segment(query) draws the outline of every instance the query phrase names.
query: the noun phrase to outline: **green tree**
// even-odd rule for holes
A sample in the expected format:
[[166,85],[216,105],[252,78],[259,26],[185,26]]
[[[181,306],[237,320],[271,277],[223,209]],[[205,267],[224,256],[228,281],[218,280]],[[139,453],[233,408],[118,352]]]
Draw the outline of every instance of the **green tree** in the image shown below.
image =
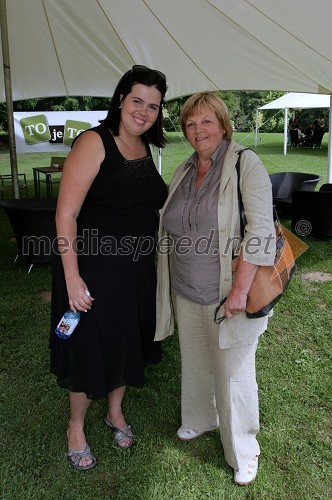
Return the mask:
[[[256,112],[257,108],[279,97],[284,94],[283,92],[249,91],[219,91],[219,94],[225,102],[228,107],[230,113],[230,117],[236,130],[247,132],[255,130]],[[14,111],[77,111],[108,110],[110,98],[102,97],[63,96],[61,97],[51,97],[18,101],[13,103]],[[180,97],[166,102],[164,116],[164,126],[167,131],[180,131],[179,119],[181,107],[189,96]],[[260,131],[265,132],[282,132],[283,128],[283,113],[276,110],[266,110],[261,115],[261,126]],[[0,128],[7,131],[6,104],[0,102]],[[309,121],[317,117],[317,110],[311,110],[312,114],[306,114],[305,119]],[[326,112],[324,109],[323,113],[325,117]]]
[[170,131],[181,131],[180,122],[180,111],[182,106],[186,100],[188,96],[184,97],[178,98],[166,102],[164,108],[164,126],[165,130]]
[[[229,110],[230,117],[236,130],[247,132],[255,130],[256,118],[256,109],[284,94],[282,92],[250,91],[219,91],[218,93],[225,102]],[[165,127],[167,131],[180,130],[179,118],[181,108],[188,96],[175,99],[167,102],[165,108]],[[272,120],[271,118],[275,112],[273,109],[274,113],[267,113],[267,121],[268,125],[261,131],[283,131],[283,116],[282,114]]]
[[[284,114],[283,110],[273,109],[268,109],[260,112],[260,132],[283,132],[284,126]],[[259,107],[272,101],[275,100],[285,94],[285,92],[265,92],[262,101],[258,107]]]
[[[77,96],[79,97],[71,96],[62,96],[60,97],[52,97],[15,101],[13,104],[13,110],[19,112],[28,111],[26,112],[43,111],[91,111],[108,110],[110,99],[105,97],[95,97]],[[7,131],[8,123],[7,125],[6,103],[0,103],[0,129]]]

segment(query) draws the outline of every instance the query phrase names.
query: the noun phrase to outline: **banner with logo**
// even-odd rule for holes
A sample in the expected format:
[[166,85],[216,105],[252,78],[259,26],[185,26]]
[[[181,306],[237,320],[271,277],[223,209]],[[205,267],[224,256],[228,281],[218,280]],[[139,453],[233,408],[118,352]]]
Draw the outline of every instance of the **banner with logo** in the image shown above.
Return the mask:
[[57,112],[14,112],[14,123],[16,147],[17,152],[69,152],[73,140],[83,131],[92,127],[99,125],[99,121],[106,117],[108,111],[61,111]]

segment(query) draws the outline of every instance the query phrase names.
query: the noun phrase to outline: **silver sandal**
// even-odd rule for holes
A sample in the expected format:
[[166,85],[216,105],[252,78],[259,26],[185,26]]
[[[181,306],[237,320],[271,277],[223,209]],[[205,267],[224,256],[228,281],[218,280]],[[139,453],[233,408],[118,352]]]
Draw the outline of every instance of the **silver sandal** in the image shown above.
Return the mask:
[[[89,445],[86,443],[85,447],[81,450],[69,450],[66,452],[66,456],[68,457],[70,461],[72,466],[77,470],[87,470],[95,466],[97,462],[96,458],[92,455]],[[80,465],[80,462],[83,457],[85,457],[92,460],[93,461],[89,464],[84,466]],[[68,439],[67,442],[68,444]]]
[[[118,445],[120,449],[126,449],[130,447],[133,444],[134,436],[130,425],[125,426],[127,427],[122,428],[118,428],[112,425],[106,414],[105,421],[106,425],[110,427],[113,432],[115,433],[114,438]],[[120,446],[120,442],[125,438],[129,438],[129,444],[125,446]]]

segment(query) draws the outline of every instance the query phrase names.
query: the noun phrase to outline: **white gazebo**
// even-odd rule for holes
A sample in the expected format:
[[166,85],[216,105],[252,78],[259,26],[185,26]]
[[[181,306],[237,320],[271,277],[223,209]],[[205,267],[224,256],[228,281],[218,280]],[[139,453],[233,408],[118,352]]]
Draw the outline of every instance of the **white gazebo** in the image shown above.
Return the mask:
[[287,117],[289,109],[325,108],[330,108],[329,119],[328,157],[327,178],[327,182],[332,183],[332,159],[331,155],[332,147],[331,120],[332,122],[332,96],[328,94],[294,93],[290,92],[275,100],[260,107],[256,111],[256,123],[255,146],[258,144],[258,132],[259,128],[258,123],[259,111],[269,109],[284,109],[284,144],[283,148],[285,156],[287,153]]

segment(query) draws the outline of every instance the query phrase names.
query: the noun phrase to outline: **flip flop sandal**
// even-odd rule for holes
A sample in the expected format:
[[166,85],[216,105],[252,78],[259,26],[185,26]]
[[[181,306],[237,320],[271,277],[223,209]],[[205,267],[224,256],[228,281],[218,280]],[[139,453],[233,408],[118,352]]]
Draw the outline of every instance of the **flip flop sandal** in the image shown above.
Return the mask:
[[[84,448],[81,450],[68,450],[66,454],[66,455],[69,459],[71,464],[75,469],[80,470],[87,470],[95,466],[97,461],[96,462],[96,458],[92,455],[90,448],[88,444],[86,444]],[[90,464],[84,466],[80,465],[80,462],[83,457],[93,460]]]
[[[134,436],[130,425],[127,426],[123,428],[118,428],[114,426],[113,425],[110,421],[106,415],[105,420],[106,425],[110,427],[113,432],[115,433],[114,438],[118,445],[120,449],[126,449],[130,447],[133,444]],[[120,446],[120,442],[126,438],[129,438],[129,444],[125,446]]]

